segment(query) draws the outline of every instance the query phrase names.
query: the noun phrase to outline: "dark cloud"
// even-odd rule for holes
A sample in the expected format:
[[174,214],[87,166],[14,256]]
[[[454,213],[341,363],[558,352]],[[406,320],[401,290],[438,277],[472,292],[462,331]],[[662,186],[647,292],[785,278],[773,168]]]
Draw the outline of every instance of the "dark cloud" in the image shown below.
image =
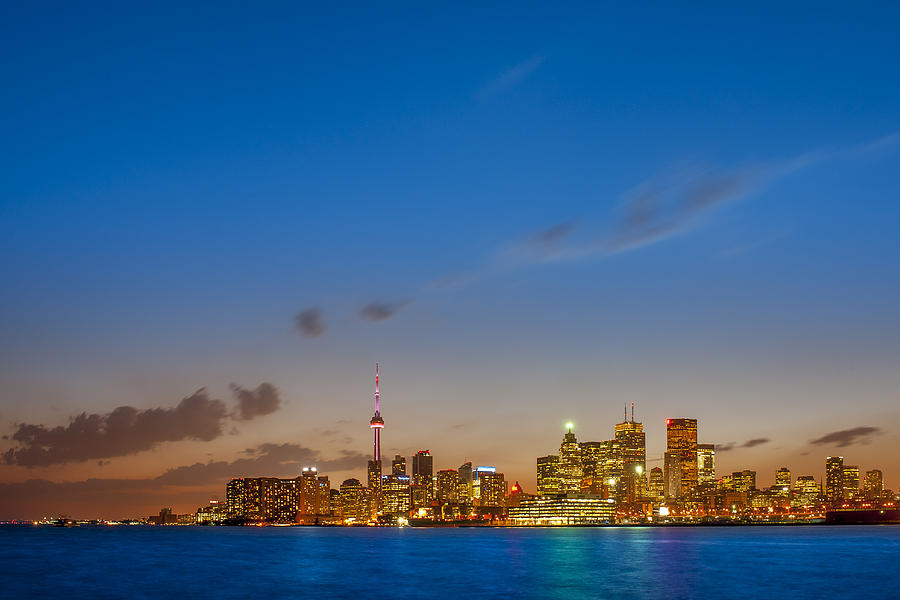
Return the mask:
[[733,441],[725,444],[719,444],[715,445],[715,452],[725,452],[735,449],[736,445]]
[[46,515],[54,516],[61,513],[89,517],[103,516],[107,517],[145,515],[158,510],[160,506],[183,502],[194,508],[206,502],[210,496],[224,494],[224,485],[230,479],[236,477],[268,476],[288,478],[298,476],[304,466],[315,466],[325,475],[330,471],[343,471],[365,467],[368,456],[356,452],[344,451],[334,458],[323,458],[319,452],[294,443],[268,443],[243,451],[244,457],[231,461],[212,461],[173,468],[154,478],[140,479],[91,479],[73,482],[56,482],[34,479],[23,482],[0,484],[0,519],[40,517]]
[[395,315],[403,307],[410,303],[410,301],[402,301],[395,303],[373,302],[368,303],[361,309],[360,314],[361,318],[374,321],[381,321],[389,319]]
[[831,432],[809,442],[815,445],[831,444],[840,447],[844,447],[859,443],[868,443],[872,436],[882,433],[881,428],[870,426],[859,426],[859,427]]
[[750,448],[765,444],[770,442],[770,438],[755,438],[747,441],[740,446],[746,448]]
[[263,383],[252,391],[232,385],[238,404],[236,415],[230,415],[222,401],[210,398],[205,389],[200,389],[171,408],[138,409],[130,406],[121,406],[106,414],[93,414],[83,413],[71,419],[68,425],[54,427],[38,424],[19,424],[10,438],[18,444],[2,454],[3,463],[28,467],[37,467],[92,460],[99,460],[130,455],[153,449],[163,443],[190,440],[211,441],[223,435],[226,424],[231,417],[247,420],[274,412],[281,406],[277,389],[269,383]]
[[326,330],[321,310],[318,308],[310,308],[300,312],[296,315],[294,320],[296,329],[304,335],[310,337],[317,337],[322,335]]
[[281,400],[277,387],[265,381],[254,390],[243,389],[236,384],[232,384],[231,388],[238,402],[237,417],[242,420],[248,420],[273,413],[281,407]]
[[48,427],[44,425],[20,424],[11,437],[19,445],[3,453],[5,463],[31,467],[124,456],[152,449],[162,443],[189,440],[210,441],[222,435],[227,412],[223,401],[209,398],[205,388],[182,400],[175,408],[156,408],[141,410],[128,406],[121,406],[106,414],[79,414],[66,426]]

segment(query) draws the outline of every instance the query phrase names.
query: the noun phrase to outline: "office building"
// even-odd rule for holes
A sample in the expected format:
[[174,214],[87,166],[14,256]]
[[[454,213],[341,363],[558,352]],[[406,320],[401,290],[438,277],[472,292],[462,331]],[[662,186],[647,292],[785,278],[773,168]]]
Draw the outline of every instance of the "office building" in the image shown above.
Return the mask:
[[664,453],[664,463],[663,467],[664,471],[665,497],[668,499],[676,499],[682,497],[682,486],[683,482],[682,463],[682,453],[678,451],[673,451]]
[[863,487],[864,496],[866,499],[873,500],[881,498],[884,492],[882,471],[877,469],[866,471]]
[[473,464],[470,462],[464,462],[457,470],[459,480],[458,497],[458,502],[470,505],[473,503],[474,495],[474,483]]
[[843,502],[844,477],[843,468],[844,470],[843,457],[826,457],[825,495],[826,502],[831,506],[837,506]]
[[560,447],[559,456],[559,480],[560,492],[565,493],[577,493],[580,491],[583,472],[580,448],[573,430],[573,425],[568,423],[566,432]]
[[400,455],[396,455],[392,461],[392,473],[396,475],[406,475],[406,458]]
[[537,458],[537,496],[552,496],[560,493],[559,456],[555,455],[550,455]]
[[715,448],[714,444],[697,444],[697,451],[698,479],[699,484],[714,484],[717,480],[715,466]]
[[665,491],[666,491],[662,468],[658,467],[655,467],[651,469],[649,476],[648,489],[648,496],[655,501],[662,501],[665,497]]
[[622,469],[620,476],[621,484],[615,497],[620,500],[631,503],[645,496],[646,492],[645,478],[646,462],[646,442],[642,423],[634,421],[634,403],[631,405],[631,420],[626,419],[621,423],[615,425],[615,439],[621,459]]
[[477,472],[477,480],[479,491],[478,505],[483,508],[496,509],[501,509],[505,506],[506,494],[506,484],[504,474],[496,472],[493,468],[490,470],[481,470],[480,466]]
[[667,453],[677,453],[680,458],[681,480],[680,493],[678,497],[689,495],[699,482],[698,475],[697,452],[697,419],[687,418],[679,418],[675,419],[667,419],[666,423],[667,431]]
[[842,470],[843,474],[843,500],[854,500],[859,497],[860,487],[860,470],[858,466],[854,465],[845,465]]
[[369,521],[371,516],[371,512],[369,500],[369,489],[363,486],[359,480],[354,478],[346,479],[341,485],[340,491],[341,515],[344,522],[350,524],[359,523],[365,523]]
[[438,471],[436,479],[436,497],[438,502],[442,504],[455,503],[459,503],[460,480],[458,471],[451,469],[444,469]]
[[410,487],[411,478],[405,474],[399,474],[393,471],[391,474],[383,476],[381,489],[382,493],[382,514],[392,517],[408,517],[411,508]]

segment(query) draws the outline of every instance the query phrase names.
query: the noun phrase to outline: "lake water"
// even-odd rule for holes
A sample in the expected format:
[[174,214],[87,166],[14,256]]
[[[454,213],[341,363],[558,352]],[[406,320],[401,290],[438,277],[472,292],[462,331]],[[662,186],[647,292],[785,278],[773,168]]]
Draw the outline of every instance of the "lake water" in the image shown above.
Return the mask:
[[70,528],[0,526],[0,598],[329,598],[452,598],[456,600],[505,597],[530,598],[696,598],[813,599],[900,599],[900,526],[693,527],[689,528],[431,529],[320,528],[86,527]]

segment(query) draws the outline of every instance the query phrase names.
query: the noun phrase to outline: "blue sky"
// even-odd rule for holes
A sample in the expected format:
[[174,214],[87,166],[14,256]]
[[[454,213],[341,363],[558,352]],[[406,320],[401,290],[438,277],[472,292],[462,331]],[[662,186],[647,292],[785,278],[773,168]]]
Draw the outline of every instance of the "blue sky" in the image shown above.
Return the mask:
[[[314,432],[338,430],[366,453],[372,362],[384,364],[386,439],[397,452],[432,446],[442,468],[472,457],[531,483],[533,458],[558,446],[562,422],[573,418],[588,438],[607,438],[624,402],[636,401],[648,428],[648,453],[661,454],[665,416],[697,416],[705,439],[720,444],[767,436],[771,443],[721,455],[722,471],[756,465],[762,473],[786,463],[819,476],[828,447],[808,448],[808,440],[845,427],[878,425],[883,431],[846,450],[865,468],[888,467],[880,456],[897,449],[900,276],[898,249],[900,161],[897,8],[889,4],[619,7],[610,5],[376,6],[119,4],[84,6],[51,3],[4,6],[0,144],[0,276],[6,284],[0,299],[0,427],[12,431],[20,422],[61,425],[80,412],[105,414],[117,406],[172,406],[202,386],[224,397],[232,381],[248,387],[271,381],[286,399],[281,417],[249,424],[215,442],[174,442],[103,465],[75,463],[43,470],[0,465],[3,481],[152,474],[177,465],[229,457],[254,444],[292,440],[332,456],[347,444]],[[609,246],[648,189],[658,215],[676,214],[679,227],[617,252]],[[678,207],[695,189],[736,180],[740,185],[684,219]],[[319,308],[326,331],[310,338],[293,328],[297,312]],[[400,307],[389,320],[361,320],[360,309],[372,302]],[[555,247],[541,234],[563,224]]]

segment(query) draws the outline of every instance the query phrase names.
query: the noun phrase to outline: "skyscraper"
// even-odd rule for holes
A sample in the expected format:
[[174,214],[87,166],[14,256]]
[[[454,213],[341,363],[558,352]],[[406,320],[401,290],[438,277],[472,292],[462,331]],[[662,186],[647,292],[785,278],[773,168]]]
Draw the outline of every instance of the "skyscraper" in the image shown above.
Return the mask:
[[792,484],[792,478],[791,471],[786,467],[782,467],[776,472],[775,479],[775,485],[780,487],[785,486],[788,488],[790,488]]
[[843,500],[844,477],[843,470],[843,457],[827,457],[825,466],[826,470],[825,489],[825,494],[827,503],[832,506],[838,506]]
[[573,430],[573,424],[569,422],[566,426],[567,429],[560,447],[559,456],[559,467],[560,489],[560,493],[576,493],[580,491],[583,472],[580,448]]
[[458,468],[459,486],[458,497],[458,501],[467,504],[472,504],[474,493],[473,486],[474,482],[473,473],[473,464],[467,461]]
[[843,498],[846,500],[855,500],[859,495],[860,471],[858,466],[854,465],[845,465],[842,470],[843,472]]
[[682,484],[683,480],[682,465],[682,456],[680,452],[673,451],[664,453],[664,479],[665,497],[668,499],[676,499],[682,497]]
[[622,460],[622,472],[623,484],[621,487],[625,502],[633,502],[645,495],[645,485],[646,453],[645,435],[642,423],[634,421],[634,404],[632,404],[631,420],[626,419],[621,423],[615,425],[615,439],[618,443],[620,453]]
[[655,467],[651,469],[649,476],[648,491],[649,497],[655,501],[662,501],[665,497],[665,484],[663,476],[663,470],[659,467]]
[[429,450],[419,450],[412,458],[412,487],[411,491],[413,508],[423,508],[428,506],[431,502],[434,496],[433,489],[433,458]]
[[708,484],[715,483],[717,479],[715,469],[715,446],[712,444],[697,444],[697,450],[698,472],[698,480],[699,484]]
[[559,466],[559,456],[555,455],[550,455],[537,458],[537,496],[552,496],[560,493]]
[[381,431],[384,427],[384,421],[380,414],[379,368],[378,363],[376,363],[375,390],[375,411],[374,415],[370,421],[370,426],[374,431],[374,448],[373,459],[368,462],[367,477],[367,482],[372,494],[372,499],[374,506],[374,512],[380,511],[381,501],[382,465],[380,442],[380,435]]
[[676,419],[667,419],[667,453],[676,453],[680,456],[681,480],[680,496],[685,496],[690,494],[694,487],[698,486],[697,439],[697,420],[689,418],[680,418]]
[[866,471],[863,487],[865,497],[870,500],[874,500],[880,498],[883,493],[883,475],[881,470],[875,469]]
[[392,473],[396,475],[406,475],[406,460],[404,456],[396,455],[392,461]]

